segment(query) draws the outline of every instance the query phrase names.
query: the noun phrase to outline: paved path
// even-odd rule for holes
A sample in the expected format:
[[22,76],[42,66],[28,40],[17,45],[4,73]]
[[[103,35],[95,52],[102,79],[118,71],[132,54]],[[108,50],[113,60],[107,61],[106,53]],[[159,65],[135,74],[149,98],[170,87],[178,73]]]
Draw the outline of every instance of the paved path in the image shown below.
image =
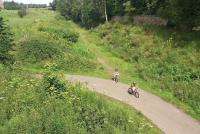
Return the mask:
[[134,96],[132,96],[127,93],[128,85],[120,83],[116,83],[110,80],[101,79],[97,78],[83,76],[75,75],[66,75],[65,78],[71,81],[76,82],[82,82],[87,83],[88,88],[93,91],[97,92],[121,101],[126,103],[132,106],[139,111],[140,111],[148,118],[159,128],[165,133],[168,134],[200,134],[200,123],[183,112],[171,104],[168,103],[156,96],[142,90],[139,90],[140,96],[139,100],[138,98],[137,100]]

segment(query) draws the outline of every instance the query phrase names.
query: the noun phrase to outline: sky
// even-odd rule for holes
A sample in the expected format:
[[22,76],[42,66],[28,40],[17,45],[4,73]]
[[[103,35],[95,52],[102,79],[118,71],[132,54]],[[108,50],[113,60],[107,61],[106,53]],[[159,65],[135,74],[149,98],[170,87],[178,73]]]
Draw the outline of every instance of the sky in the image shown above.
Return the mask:
[[[16,2],[27,4],[27,3],[34,4],[48,4],[54,0],[13,0]],[[6,1],[13,1],[11,0],[3,0]]]

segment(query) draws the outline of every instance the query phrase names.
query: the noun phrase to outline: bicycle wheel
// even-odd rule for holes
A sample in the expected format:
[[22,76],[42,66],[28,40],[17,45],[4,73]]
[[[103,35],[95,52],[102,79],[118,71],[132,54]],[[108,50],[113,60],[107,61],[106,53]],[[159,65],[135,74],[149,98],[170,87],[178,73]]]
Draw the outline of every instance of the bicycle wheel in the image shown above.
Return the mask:
[[138,98],[139,98],[139,92],[135,92],[135,97]]

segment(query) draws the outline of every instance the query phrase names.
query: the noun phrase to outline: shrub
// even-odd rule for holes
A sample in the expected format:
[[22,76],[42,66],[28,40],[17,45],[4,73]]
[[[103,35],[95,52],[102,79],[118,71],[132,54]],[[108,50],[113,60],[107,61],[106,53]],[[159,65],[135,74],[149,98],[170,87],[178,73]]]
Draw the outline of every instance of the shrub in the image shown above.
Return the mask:
[[59,50],[56,48],[56,44],[54,42],[43,40],[39,40],[31,39],[33,40],[29,40],[27,41],[21,42],[20,46],[19,57],[23,60],[29,62],[39,62],[45,60],[51,59],[51,60],[58,55],[59,55]]
[[82,70],[86,71],[91,70],[89,71],[96,69],[97,65],[97,63],[87,59],[87,58],[75,55],[71,55],[73,54],[69,55],[70,56],[66,57],[66,59],[59,59],[59,61],[58,65],[65,70],[72,71],[76,71],[80,70],[84,71]]
[[44,87],[46,92],[50,95],[55,95],[59,96],[62,92],[66,92],[67,90],[67,88],[64,82],[63,82],[55,75],[45,75],[43,81],[43,87]]
[[64,38],[71,42],[76,43],[78,41],[79,35],[77,33],[69,32],[65,32],[67,33],[63,32],[63,38]]
[[75,43],[77,42],[79,38],[79,34],[74,32],[72,32],[68,30],[65,30],[52,28],[47,27],[49,28],[41,27],[38,29],[40,32],[46,32],[51,34],[51,36],[53,36],[55,38],[60,37],[65,39],[70,42]]
[[48,72],[53,71],[58,71],[59,69],[58,65],[55,63],[48,63],[46,64],[45,64],[43,68]]
[[20,18],[22,18],[27,15],[27,13],[26,8],[22,8],[18,10],[18,14]]

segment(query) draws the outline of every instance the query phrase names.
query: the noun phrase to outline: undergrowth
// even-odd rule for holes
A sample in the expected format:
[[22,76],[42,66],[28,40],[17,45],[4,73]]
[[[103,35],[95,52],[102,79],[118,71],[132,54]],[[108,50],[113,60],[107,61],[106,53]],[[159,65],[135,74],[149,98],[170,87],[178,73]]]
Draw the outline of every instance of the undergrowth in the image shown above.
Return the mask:
[[69,82],[65,82],[62,77],[49,72],[45,74],[42,79],[37,79],[35,76],[18,70],[8,71],[3,70],[0,72],[5,77],[0,76],[1,81],[0,84],[0,107],[1,105],[0,114],[0,133],[4,133],[8,134],[17,133],[23,134],[24,133],[61,133],[65,134],[78,133],[84,134],[89,133],[93,134],[95,133],[99,134],[104,133],[111,134],[122,133],[126,134],[135,133],[141,133],[150,134],[161,133],[138,112],[134,112],[126,106],[114,102],[90,92],[84,87],[79,84],[73,84]]
[[70,29],[66,20],[61,17],[56,13],[43,9],[28,9],[28,13],[26,17],[20,19],[17,15],[17,11],[12,11],[2,10],[1,14],[7,21],[11,28],[15,36],[14,42],[16,45],[13,54],[17,64],[21,65],[27,70],[36,70],[43,71],[43,67],[47,64],[57,64],[58,68],[63,71],[68,72],[85,72],[98,70],[99,66],[101,66],[96,60],[95,53],[87,49],[87,45],[79,39],[79,34]]
[[[160,27],[148,26],[142,26],[124,25],[117,23],[112,24],[108,22],[107,24],[101,25],[94,30],[93,31],[105,42],[98,45],[104,48],[104,50],[111,52],[115,56],[124,61],[133,65],[132,69],[128,71],[130,76],[136,79],[140,79],[149,85],[152,91],[157,94],[174,103],[178,104],[178,101],[185,104],[185,110],[200,120],[200,92],[199,88],[200,84],[200,71],[199,69],[200,63],[198,59],[200,58],[199,49],[199,45],[200,41],[198,38],[199,33],[184,33],[173,30],[168,30],[164,28]],[[171,97],[165,96],[161,94],[168,93]]]

